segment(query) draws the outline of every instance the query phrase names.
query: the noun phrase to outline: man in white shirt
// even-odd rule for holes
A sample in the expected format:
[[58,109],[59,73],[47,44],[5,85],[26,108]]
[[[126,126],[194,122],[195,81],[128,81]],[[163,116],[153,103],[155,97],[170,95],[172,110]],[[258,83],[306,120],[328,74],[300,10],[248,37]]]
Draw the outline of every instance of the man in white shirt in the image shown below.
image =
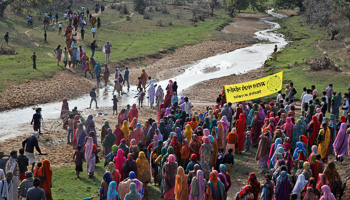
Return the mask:
[[[4,180],[0,181],[0,200],[12,200],[13,190],[13,183],[12,181],[13,173],[10,171],[6,173],[6,178]],[[18,197],[15,198],[18,199]],[[17,191],[17,188],[16,189]]]
[[313,98],[312,93],[311,95],[311,90],[307,90],[307,94],[306,94],[302,97],[303,113],[303,114],[307,112],[308,108],[309,99],[310,100],[314,99]]
[[193,106],[191,102],[190,103],[188,97],[185,97],[184,100],[185,102],[179,105],[179,107],[184,107],[186,113],[189,117],[191,120],[192,116],[192,110]]
[[280,102],[280,100],[283,100],[282,97],[281,91],[279,91],[276,99],[277,102]]

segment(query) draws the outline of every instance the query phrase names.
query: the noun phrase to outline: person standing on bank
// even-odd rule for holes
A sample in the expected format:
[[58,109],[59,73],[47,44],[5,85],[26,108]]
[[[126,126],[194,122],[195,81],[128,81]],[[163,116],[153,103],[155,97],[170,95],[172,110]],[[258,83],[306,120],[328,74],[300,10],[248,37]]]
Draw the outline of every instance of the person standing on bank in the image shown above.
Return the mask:
[[[31,123],[31,125],[33,125],[33,127],[34,131],[39,132],[37,133],[41,134],[41,123],[42,119],[41,112],[41,108],[37,108],[36,111],[36,112],[33,116]],[[34,125],[32,124],[34,123]]]
[[90,102],[90,107],[89,108],[91,109],[92,102],[95,101],[96,105],[97,110],[98,109],[97,102],[97,96],[95,90],[95,88],[93,88],[90,92],[91,101]]
[[37,57],[35,52],[33,52],[33,56],[32,54],[31,58],[33,62],[33,69],[36,69],[36,61]]

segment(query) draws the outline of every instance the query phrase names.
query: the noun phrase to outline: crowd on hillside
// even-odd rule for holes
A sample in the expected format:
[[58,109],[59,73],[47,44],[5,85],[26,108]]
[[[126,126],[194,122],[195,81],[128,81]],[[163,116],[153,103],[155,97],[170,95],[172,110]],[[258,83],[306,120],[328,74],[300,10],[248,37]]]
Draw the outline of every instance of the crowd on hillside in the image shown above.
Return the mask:
[[[333,199],[342,195],[344,189],[342,180],[336,168],[337,163],[342,162],[349,153],[350,113],[348,116],[348,94],[346,93],[343,101],[340,92],[336,93],[331,85],[322,92],[321,103],[316,88],[304,89],[301,99],[303,113],[297,112],[294,100],[297,91],[290,82],[285,91],[278,94],[276,101],[265,103],[240,102],[234,105],[225,102],[225,93],[219,96],[213,109],[208,107],[204,112],[193,111],[194,106],[187,97],[177,98],[177,85],[170,81],[164,92],[160,86],[156,92],[163,95],[155,95],[158,117],[154,119],[150,118],[142,124],[139,120],[138,108],[135,104],[121,110],[114,129],[108,121],[102,126],[99,140],[92,114],[83,122],[79,112],[69,111],[67,98],[63,100],[61,116],[68,131],[67,142],[75,148],[74,158],[76,166],[75,170],[78,178],[85,165],[89,177],[93,178],[96,163],[103,161],[106,169],[99,191],[99,199],[149,199],[148,183],[160,187],[162,197],[166,199],[197,199],[222,200],[232,198],[241,200],[272,199],[282,200],[289,199]],[[40,134],[36,133],[23,141],[18,158],[17,151],[12,151],[8,160],[1,158],[0,183],[1,199],[17,199],[18,195],[31,199],[41,199],[40,195],[45,194],[46,199],[51,199],[52,172],[49,159],[36,164],[34,148],[41,154],[37,139]],[[255,173],[251,172],[245,185],[233,198],[228,192],[232,184],[230,172],[234,167],[235,154],[242,154],[247,151],[251,151],[251,147],[257,147],[256,155],[257,165],[266,178],[260,183]],[[34,129],[38,131],[35,121],[41,117],[40,108],[33,117]],[[329,160],[329,154],[334,154],[336,161]],[[33,168],[28,172],[28,164]],[[339,112],[343,109],[343,115]],[[330,112],[330,118],[326,117]]]

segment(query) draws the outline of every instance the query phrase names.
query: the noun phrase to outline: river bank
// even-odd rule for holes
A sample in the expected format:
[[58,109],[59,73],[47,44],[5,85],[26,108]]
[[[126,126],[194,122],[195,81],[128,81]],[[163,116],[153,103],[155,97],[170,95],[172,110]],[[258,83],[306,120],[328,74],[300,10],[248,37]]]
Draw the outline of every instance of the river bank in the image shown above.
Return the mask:
[[[154,78],[158,81],[173,77],[184,72],[187,67],[197,61],[215,55],[225,53],[254,44],[259,40],[253,38],[255,32],[269,27],[269,25],[258,20],[268,15],[262,14],[245,14],[243,13],[236,16],[234,22],[227,26],[221,31],[215,33],[211,39],[195,45],[189,45],[177,48],[174,52],[168,53],[160,53],[158,57],[148,56],[124,63],[124,67],[120,67],[120,71],[124,71],[125,67],[129,67],[131,84],[136,85],[138,76],[140,76],[142,69],[146,69],[148,75]],[[96,84],[95,79],[87,78],[83,78],[83,74],[81,68],[68,68],[67,70],[58,72],[51,78],[43,81],[35,80],[29,80],[22,84],[13,84],[7,89],[2,90],[0,100],[0,111],[40,104],[45,103],[61,101],[62,98],[66,97],[70,99],[78,97],[89,92]],[[115,67],[120,65],[112,61],[109,65],[110,70],[114,72]]]

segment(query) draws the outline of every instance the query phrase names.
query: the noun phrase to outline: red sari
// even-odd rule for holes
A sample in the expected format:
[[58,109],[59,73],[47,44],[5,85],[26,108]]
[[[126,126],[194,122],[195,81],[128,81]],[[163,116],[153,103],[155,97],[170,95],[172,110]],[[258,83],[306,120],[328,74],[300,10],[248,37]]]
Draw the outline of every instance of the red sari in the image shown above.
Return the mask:
[[[312,124],[312,133],[310,130],[309,135],[309,145],[311,146],[315,144],[315,141],[317,137],[320,130],[320,123],[315,115],[312,118],[312,123],[309,124],[310,127]],[[311,137],[310,135],[311,132]]]
[[236,123],[237,128],[238,142],[238,146],[237,151],[243,151],[244,147],[244,132],[246,123],[246,119],[243,113],[241,113],[238,120],[237,125]]
[[76,132],[79,126],[80,120],[79,122],[80,117],[79,115],[75,115],[74,119],[73,134],[73,147],[74,149],[77,145]]

